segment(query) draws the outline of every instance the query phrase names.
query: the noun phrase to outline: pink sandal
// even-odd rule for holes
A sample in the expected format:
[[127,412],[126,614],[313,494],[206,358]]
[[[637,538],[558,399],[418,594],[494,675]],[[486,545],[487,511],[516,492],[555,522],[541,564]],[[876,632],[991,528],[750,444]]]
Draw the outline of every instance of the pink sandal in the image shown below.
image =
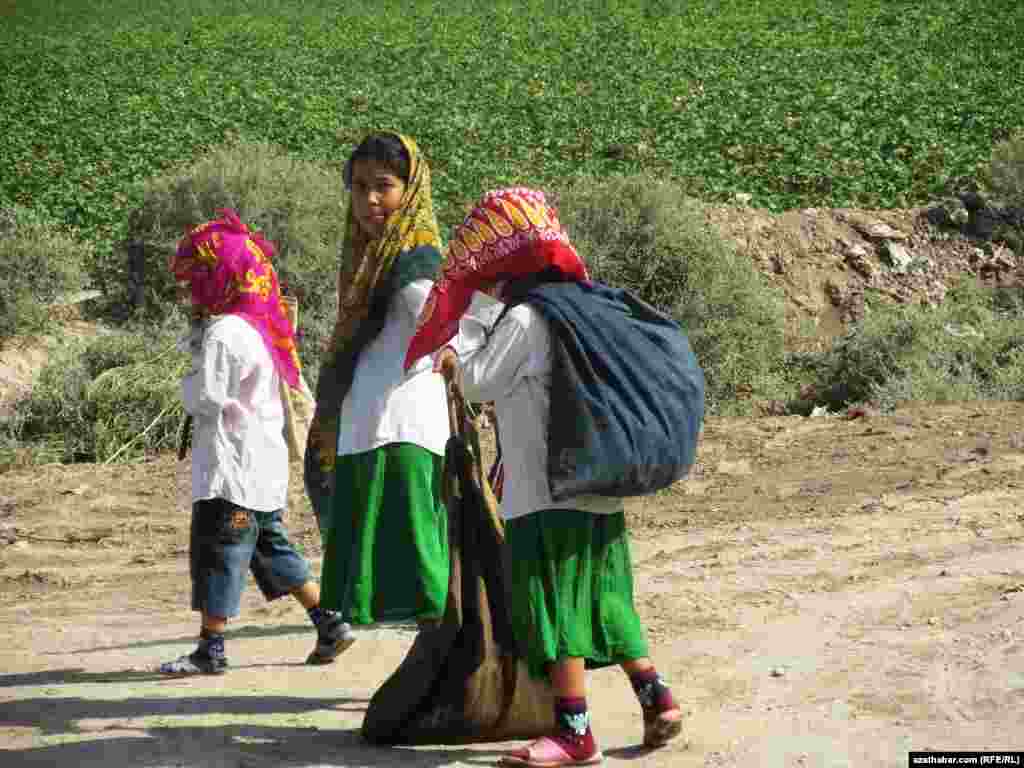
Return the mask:
[[651,748],[661,747],[681,734],[683,715],[680,709],[676,708],[659,713],[656,717],[644,720],[644,733],[643,742],[644,746]]
[[559,768],[563,766],[586,766],[600,764],[603,760],[603,756],[600,751],[595,749],[594,755],[578,760],[573,758],[553,739],[549,737],[541,737],[528,745],[511,753],[501,759],[500,765],[525,766],[529,768]]

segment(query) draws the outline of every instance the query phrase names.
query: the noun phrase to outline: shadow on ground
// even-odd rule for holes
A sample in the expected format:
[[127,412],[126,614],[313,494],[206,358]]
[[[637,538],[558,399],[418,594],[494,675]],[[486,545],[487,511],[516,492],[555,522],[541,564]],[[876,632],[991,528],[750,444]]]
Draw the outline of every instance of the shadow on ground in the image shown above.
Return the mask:
[[29,698],[0,703],[0,727],[37,728],[43,736],[80,733],[97,734],[95,727],[82,731],[80,721],[119,720],[135,721],[150,717],[269,716],[282,717],[338,708],[355,704],[366,704],[365,700],[346,698],[314,698],[252,695],[220,697],[198,695],[189,697],[148,697],[109,699],[45,697]]
[[[225,640],[257,638],[269,638],[300,634],[307,634],[311,637],[315,636],[315,631],[310,623],[272,626],[249,625],[227,630],[225,634]],[[61,656],[76,655],[164,646],[169,645],[195,643],[198,636],[198,627],[195,633],[182,637],[171,637],[123,644],[99,646],[69,651],[56,651],[46,652],[40,655],[52,656],[57,655]]]
[[[121,699],[52,698],[42,697],[0,703],[0,728],[34,729],[41,739],[52,743],[42,746],[0,752],[0,763],[6,768],[29,766],[77,766],[81,768],[184,766],[200,768],[244,768],[318,766],[385,766],[404,765],[427,768],[457,763],[493,765],[502,752],[484,748],[433,749],[371,746],[363,742],[357,729],[289,726],[215,722],[221,718],[272,717],[293,723],[310,713],[334,710],[351,712],[365,709],[365,700],[346,698],[311,698],[272,696],[188,697],[184,698],[149,697]],[[208,726],[166,726],[154,724],[151,718],[194,717],[197,722],[214,721]],[[78,671],[66,670],[72,678]],[[89,675],[92,682],[101,676]]]
[[[122,684],[152,682],[163,682],[170,685],[187,678],[161,674],[156,671],[157,662],[153,662],[151,670],[139,669],[93,672],[80,668],[75,668],[0,675],[0,689],[9,687],[88,684]],[[249,669],[265,669],[269,670],[286,667],[307,667],[305,663],[301,661],[252,664],[232,664],[230,670],[235,671]]]
[[196,768],[312,768],[345,768],[387,766],[410,766],[414,768],[437,768],[454,765],[494,766],[504,750],[459,748],[445,749],[382,748],[365,744],[356,729],[341,730],[234,725],[211,727],[150,729],[131,736],[98,733],[95,740],[0,752],[0,760],[6,768],[37,768],[55,766],[75,766],[79,768],[165,768],[169,766]]
[[[274,717],[293,724],[316,711],[322,721],[324,711],[355,712],[365,711],[366,699],[255,696],[102,699],[40,697],[0,703],[0,728],[32,729],[47,745],[0,751],[0,763],[6,768],[45,766],[76,766],[80,768],[165,768],[169,766],[196,768],[311,768],[401,766],[424,768],[458,765],[492,767],[509,748],[509,744],[442,747],[381,747],[364,743],[357,728],[290,725],[269,725],[217,722],[223,718]],[[651,753],[640,746],[607,750],[606,755],[622,760],[635,760]],[[141,679],[128,673],[84,674],[87,682],[112,681],[132,682]],[[153,718],[191,718],[211,724],[203,726],[162,725]],[[82,681],[80,669],[52,673],[51,683]]]
[[[272,626],[249,625],[227,630],[225,634],[226,640],[263,638],[271,638],[289,635],[304,635],[315,636],[315,631],[310,623]],[[194,643],[198,636],[198,627],[196,633],[181,637],[170,637],[122,644],[99,646],[68,651],[50,651],[39,654],[45,656],[57,656],[80,655],[103,652],[155,647],[178,644]],[[356,632],[365,632],[385,627],[390,630],[405,634],[415,634],[418,630],[416,623],[402,622],[361,625]],[[0,685],[4,684],[0,677]]]

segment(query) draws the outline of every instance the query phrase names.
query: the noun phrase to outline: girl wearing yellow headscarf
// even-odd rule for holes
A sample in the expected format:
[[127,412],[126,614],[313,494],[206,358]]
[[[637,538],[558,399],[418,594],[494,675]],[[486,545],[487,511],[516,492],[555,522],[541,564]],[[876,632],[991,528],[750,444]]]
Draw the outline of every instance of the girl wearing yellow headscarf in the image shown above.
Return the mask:
[[[395,133],[373,133],[354,150],[345,167],[344,180],[350,196],[338,286],[339,306],[337,323],[317,384],[317,405],[306,453],[306,486],[323,533],[322,605],[337,610],[353,625],[385,620],[440,620],[447,600],[448,564],[447,513],[440,499],[442,461],[449,430],[443,377],[433,372],[430,358],[405,371],[403,358],[440,265],[440,238],[432,207],[429,168],[413,140]],[[320,648],[324,661],[332,660],[340,649]]]

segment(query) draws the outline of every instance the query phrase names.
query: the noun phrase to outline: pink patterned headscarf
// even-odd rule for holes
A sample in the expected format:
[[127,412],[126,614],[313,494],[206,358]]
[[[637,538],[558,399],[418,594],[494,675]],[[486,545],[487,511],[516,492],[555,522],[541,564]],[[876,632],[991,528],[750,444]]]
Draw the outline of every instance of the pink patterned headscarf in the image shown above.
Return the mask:
[[232,314],[243,318],[260,334],[279,374],[288,385],[294,388],[299,386],[300,364],[295,341],[295,332],[282,303],[278,279],[271,262],[275,247],[259,233],[250,232],[233,209],[220,209],[221,217],[189,229],[179,242],[176,254],[171,258],[169,266],[176,279],[189,284],[193,303],[211,314]]
[[433,287],[418,321],[418,329],[410,342],[405,361],[406,369],[418,359],[437,350],[456,335],[460,319],[470,305],[474,291],[486,291],[500,281],[524,278],[552,267],[557,268],[566,280],[584,281],[589,279],[585,264],[576,252],[558,218],[556,210],[548,205],[543,192],[523,187],[516,187],[487,192],[461,224],[455,228],[449,242],[440,276]]

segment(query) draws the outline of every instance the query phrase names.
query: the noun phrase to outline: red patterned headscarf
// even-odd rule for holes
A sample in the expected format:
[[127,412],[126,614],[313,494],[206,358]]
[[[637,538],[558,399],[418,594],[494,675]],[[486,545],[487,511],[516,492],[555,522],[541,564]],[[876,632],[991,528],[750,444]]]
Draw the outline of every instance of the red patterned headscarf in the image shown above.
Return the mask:
[[247,321],[261,336],[281,377],[291,387],[299,387],[300,367],[295,340],[295,332],[283,306],[278,279],[271,262],[275,247],[259,233],[250,232],[233,209],[220,209],[221,217],[189,229],[179,242],[176,254],[171,258],[169,266],[176,280],[189,283],[193,304],[214,315],[233,314]]
[[474,290],[489,291],[497,282],[527,277],[553,267],[558,269],[566,280],[584,281],[589,279],[586,268],[558,219],[556,210],[547,204],[543,192],[521,187],[488,192],[453,232],[438,279],[431,291],[418,322],[418,329],[410,343],[405,362],[406,369],[418,359],[437,350],[457,334],[459,320],[471,303]]

